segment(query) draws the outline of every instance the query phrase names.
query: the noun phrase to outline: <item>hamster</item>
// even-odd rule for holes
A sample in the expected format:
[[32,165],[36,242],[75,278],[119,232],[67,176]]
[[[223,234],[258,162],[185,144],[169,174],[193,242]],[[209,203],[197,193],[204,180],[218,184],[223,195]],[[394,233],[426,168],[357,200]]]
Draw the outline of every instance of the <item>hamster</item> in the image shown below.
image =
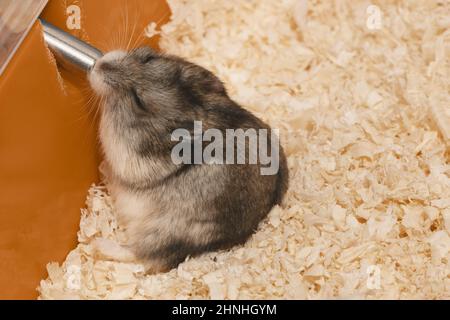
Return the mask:
[[[225,163],[180,163],[173,160],[173,149],[179,141],[173,141],[172,133],[181,127],[191,133],[194,129],[194,121],[201,121],[204,130],[214,128],[225,134],[228,129],[265,129],[272,133],[268,125],[230,99],[223,84],[211,71],[177,57],[159,53],[146,46],[130,51],[112,51],[97,61],[88,76],[93,91],[102,98],[99,137],[109,171],[109,188],[116,207],[119,223],[125,227],[129,242],[124,245],[110,243],[106,240],[97,240],[97,250],[109,258],[119,260],[137,260],[143,263],[148,273],[168,271],[189,257],[212,251],[230,248],[243,243],[252,235],[274,205],[280,204],[288,186],[288,169],[282,147],[277,150],[278,169],[275,174],[261,174],[262,163],[229,164]],[[233,149],[238,152],[258,152],[247,147],[243,150]],[[269,146],[274,142],[267,138]]]

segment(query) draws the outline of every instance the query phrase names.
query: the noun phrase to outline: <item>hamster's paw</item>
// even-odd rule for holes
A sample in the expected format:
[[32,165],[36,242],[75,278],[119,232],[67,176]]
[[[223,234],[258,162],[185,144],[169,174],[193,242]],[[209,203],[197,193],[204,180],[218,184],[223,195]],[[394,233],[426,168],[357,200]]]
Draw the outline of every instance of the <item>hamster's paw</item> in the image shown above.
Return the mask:
[[123,246],[112,240],[103,238],[96,238],[92,243],[94,250],[94,255],[101,259],[117,261],[124,262],[132,262],[136,260],[134,253],[128,248]]
[[143,263],[144,265],[145,274],[149,275],[168,272],[172,269],[172,267],[161,260],[148,260]]

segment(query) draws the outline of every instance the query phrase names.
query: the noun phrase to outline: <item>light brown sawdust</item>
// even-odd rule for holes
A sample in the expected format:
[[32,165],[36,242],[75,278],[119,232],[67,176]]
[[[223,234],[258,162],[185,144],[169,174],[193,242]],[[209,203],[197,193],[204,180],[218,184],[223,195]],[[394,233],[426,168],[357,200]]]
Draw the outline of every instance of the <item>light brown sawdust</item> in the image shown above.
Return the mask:
[[48,264],[49,277],[40,285],[41,299],[72,298],[196,299],[201,298],[255,299],[276,298],[320,299],[325,298],[403,299],[407,298],[450,299],[450,168],[449,164],[450,90],[450,5],[448,1],[373,1],[382,12],[381,29],[372,30],[367,27],[369,1],[219,0],[213,1],[171,0],[173,18],[162,30],[161,46],[165,51],[185,57],[214,71],[223,80],[233,98],[281,131],[283,144],[288,155],[291,183],[284,205],[273,210],[249,242],[230,251],[208,254],[187,261],[168,273],[143,277],[141,266],[93,259],[91,240],[102,237],[120,240],[123,235],[115,220],[113,204],[103,187],[92,187],[80,223],[79,244],[62,265]]

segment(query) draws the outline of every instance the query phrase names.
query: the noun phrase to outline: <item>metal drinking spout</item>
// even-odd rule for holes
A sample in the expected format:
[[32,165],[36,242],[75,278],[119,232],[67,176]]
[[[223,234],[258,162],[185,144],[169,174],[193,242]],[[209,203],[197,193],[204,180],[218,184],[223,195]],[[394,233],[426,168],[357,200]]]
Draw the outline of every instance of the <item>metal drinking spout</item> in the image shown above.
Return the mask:
[[86,43],[66,32],[41,19],[40,20],[43,27],[45,42],[56,58],[57,62],[65,68],[71,69],[74,68],[87,72],[92,68],[97,60],[103,56],[103,53],[99,50]]

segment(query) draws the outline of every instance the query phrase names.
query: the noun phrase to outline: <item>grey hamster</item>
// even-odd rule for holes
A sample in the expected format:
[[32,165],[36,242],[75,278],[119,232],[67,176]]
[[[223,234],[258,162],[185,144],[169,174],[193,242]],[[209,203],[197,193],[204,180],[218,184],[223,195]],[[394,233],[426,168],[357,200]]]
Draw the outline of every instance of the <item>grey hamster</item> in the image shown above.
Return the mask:
[[[266,129],[271,133],[271,128],[262,121],[230,99],[221,81],[211,71],[177,57],[159,53],[147,47],[142,47],[129,52],[113,51],[98,60],[88,76],[93,90],[102,97],[100,128],[100,139],[107,164],[110,168],[109,187],[116,206],[119,222],[126,227],[129,243],[121,249],[110,247],[110,251],[116,250],[118,259],[137,259],[143,262],[149,272],[165,271],[175,267],[187,257],[242,244],[252,235],[274,205],[280,204],[288,186],[288,171],[285,156],[281,147],[277,150],[278,170],[274,175],[261,174],[262,163],[229,164],[211,163],[192,164],[173,161],[172,150],[179,141],[173,141],[172,134],[176,129],[183,128],[191,133],[194,129],[194,121],[202,121],[203,130],[214,128],[225,134],[227,129]],[[247,148],[233,151],[243,153],[258,152]],[[273,143],[268,135],[267,142],[270,147]],[[118,251],[129,250],[129,254]]]

